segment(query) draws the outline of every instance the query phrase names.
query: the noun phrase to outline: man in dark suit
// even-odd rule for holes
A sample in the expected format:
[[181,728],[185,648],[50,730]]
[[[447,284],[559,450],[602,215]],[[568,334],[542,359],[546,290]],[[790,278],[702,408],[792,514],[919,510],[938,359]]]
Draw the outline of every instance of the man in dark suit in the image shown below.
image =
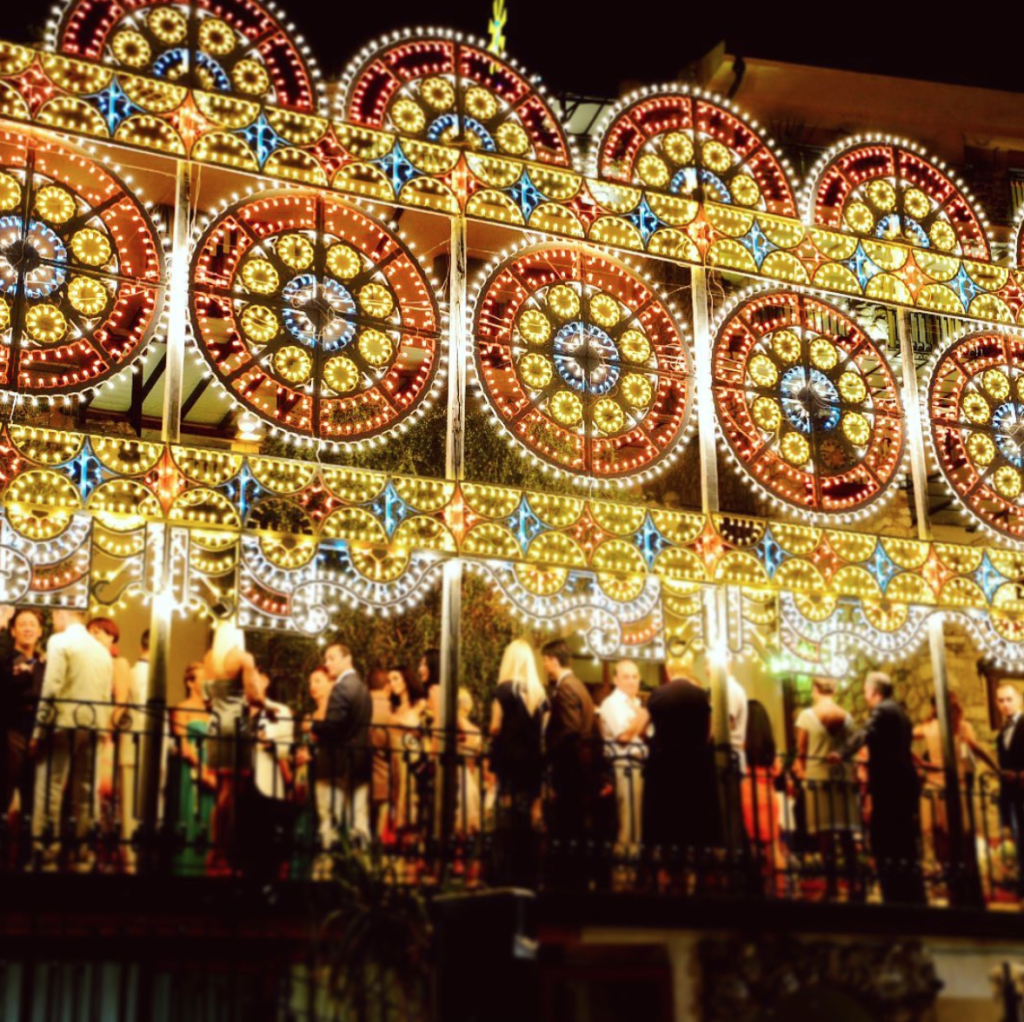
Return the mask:
[[326,851],[335,843],[339,827],[357,842],[367,843],[370,837],[369,790],[371,775],[371,757],[369,731],[372,715],[372,699],[366,686],[354,668],[350,648],[339,642],[332,642],[325,650],[324,665],[333,682],[324,720],[311,722],[310,728],[320,748],[317,758],[317,800],[321,823],[321,837]]
[[920,784],[912,755],[913,727],[906,713],[894,698],[894,687],[888,675],[871,671],[864,680],[864,696],[871,713],[868,723],[850,739],[841,757],[848,760],[864,745],[869,749],[868,790],[871,798],[870,841],[885,901],[912,904],[926,904],[926,896],[918,856],[918,815]]
[[552,839],[557,843],[556,856],[561,882],[583,882],[585,870],[581,863],[573,869],[573,849],[585,839],[596,799],[598,778],[598,752],[595,748],[594,707],[588,689],[570,670],[571,653],[563,639],[545,644],[542,650],[543,666],[552,684],[551,709],[545,737],[547,757],[550,765],[553,798],[549,804],[549,826]]
[[3,648],[0,652],[0,736],[3,740],[0,744],[0,818],[6,814],[16,789],[20,795],[20,816],[24,824],[32,813],[35,769],[28,755],[29,740],[33,729],[45,672],[44,656],[39,646],[43,631],[41,615],[34,608],[0,608],[0,621],[10,613],[10,629],[3,632]]
[[1003,723],[997,738],[997,753],[1001,779],[999,800],[1000,818],[1003,827],[1009,830],[1015,844],[1018,861],[1018,895],[1024,898],[1024,718],[1021,693],[1015,685],[1007,683],[999,687],[996,693],[997,704]]
[[680,864],[679,854],[699,860],[704,851],[717,842],[719,835],[719,815],[711,727],[712,709],[708,693],[691,674],[692,658],[681,645],[672,644],[665,665],[665,682],[652,693],[637,725],[641,733],[646,733],[649,725],[654,725],[645,772],[642,829],[647,847],[657,853],[663,865]]

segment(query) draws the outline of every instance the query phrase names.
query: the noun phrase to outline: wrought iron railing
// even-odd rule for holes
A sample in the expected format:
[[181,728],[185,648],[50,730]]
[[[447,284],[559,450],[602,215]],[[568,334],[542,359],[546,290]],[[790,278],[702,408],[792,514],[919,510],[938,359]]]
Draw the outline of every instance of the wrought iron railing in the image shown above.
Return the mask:
[[[512,884],[532,888],[756,897],[854,903],[894,900],[1016,907],[1021,886],[1014,791],[992,773],[960,778],[962,834],[952,833],[941,771],[923,771],[919,791],[902,795],[902,816],[913,837],[894,851],[871,794],[870,763],[810,761],[798,770],[783,758],[764,765],[742,765],[731,749],[716,757],[710,746],[683,753],[668,774],[659,766],[657,790],[652,795],[652,765],[640,744],[624,752],[600,741],[578,746],[560,760],[509,763],[507,755],[496,757],[480,732],[446,734],[426,727],[372,726],[367,743],[333,746],[310,739],[300,718],[244,715],[223,728],[215,714],[180,710],[153,728],[143,708],[115,711],[80,703],[37,728],[28,759],[4,762],[3,793],[11,798],[0,832],[0,871],[255,877],[262,880],[313,881],[330,878],[339,852],[370,856],[395,883],[490,885]],[[147,761],[160,763],[159,788],[147,801]]]

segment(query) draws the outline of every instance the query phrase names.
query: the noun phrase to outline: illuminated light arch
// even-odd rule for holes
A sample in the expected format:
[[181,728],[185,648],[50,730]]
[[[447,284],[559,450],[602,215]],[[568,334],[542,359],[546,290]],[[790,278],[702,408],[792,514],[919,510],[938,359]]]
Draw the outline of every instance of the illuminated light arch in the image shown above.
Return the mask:
[[936,461],[950,490],[969,515],[997,536],[1024,543],[1024,338],[993,331],[982,331],[955,338],[937,352],[927,381],[925,417],[929,425],[928,433]]
[[216,217],[198,240],[193,256],[191,309],[194,335],[201,352],[220,382],[236,400],[287,434],[340,444],[358,444],[403,426],[426,410],[426,399],[435,393],[442,380],[439,335],[443,323],[432,285],[404,242],[392,229],[334,198],[313,192],[265,192],[242,200]]
[[578,245],[545,244],[526,247],[493,264],[478,285],[474,307],[474,363],[478,383],[497,424],[546,467],[565,471],[581,482],[647,478],[677,457],[690,424],[693,393],[690,357],[683,328],[670,307],[637,271],[604,253]]
[[228,94],[302,112],[319,113],[323,107],[320,75],[308,48],[272,3],[262,4],[254,0],[71,0],[63,7],[58,6],[49,25],[47,42],[51,49],[72,57],[105,63],[128,72],[162,78],[205,91]]
[[597,129],[591,172],[597,177],[672,193],[699,200],[723,203],[795,218],[798,209],[790,179],[790,168],[757,126],[726,99],[678,84],[641,89],[622,99],[608,112]]
[[23,133],[0,131],[0,389],[42,395],[68,394],[92,388],[132,363],[144,348],[160,318],[164,270],[163,243],[158,228],[132,190],[113,171],[58,143],[41,141]]
[[348,122],[391,131],[424,141],[461,146],[482,152],[570,168],[576,163],[571,140],[536,77],[528,75],[513,62],[488,53],[484,42],[449,31],[433,29],[411,29],[382,38],[368,46],[351,62],[342,79],[338,115]]
[[899,242],[940,254],[987,261],[991,258],[987,221],[983,212],[961,181],[951,176],[949,169],[912,142],[880,136],[860,136],[842,141],[824,154],[810,174],[803,197],[803,212],[807,223],[852,233],[867,240]]
[[866,512],[873,504],[891,495],[903,464],[904,427],[897,383],[881,351],[846,313],[816,297],[793,291],[773,290],[742,295],[722,315],[714,344],[712,387],[720,429],[728,450],[753,484],[781,505],[818,518],[834,520]]

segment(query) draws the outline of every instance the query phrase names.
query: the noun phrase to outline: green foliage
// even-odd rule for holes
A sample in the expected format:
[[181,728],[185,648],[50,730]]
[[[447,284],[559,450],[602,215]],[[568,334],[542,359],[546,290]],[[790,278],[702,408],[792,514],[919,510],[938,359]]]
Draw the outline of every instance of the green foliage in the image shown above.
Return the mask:
[[[349,608],[335,618],[329,638],[337,638],[352,648],[357,668],[366,676],[371,670],[396,666],[415,668],[425,651],[440,644],[441,593],[435,590],[417,607],[402,615],[386,616]],[[462,668],[459,683],[473,694],[477,720],[484,722],[505,645],[524,631],[511,617],[488,585],[481,579],[470,574],[464,578],[462,597]],[[251,632],[246,643],[260,665],[272,678],[272,697],[295,706],[307,705],[306,676],[319,661],[322,647],[315,639],[272,632]]]
[[335,907],[322,923],[317,956],[327,973],[333,1004],[341,1012],[332,1016],[350,1022],[397,1022],[401,1019],[426,1018],[432,931],[426,901],[417,888],[398,884],[379,855],[370,856],[343,849],[332,857]]

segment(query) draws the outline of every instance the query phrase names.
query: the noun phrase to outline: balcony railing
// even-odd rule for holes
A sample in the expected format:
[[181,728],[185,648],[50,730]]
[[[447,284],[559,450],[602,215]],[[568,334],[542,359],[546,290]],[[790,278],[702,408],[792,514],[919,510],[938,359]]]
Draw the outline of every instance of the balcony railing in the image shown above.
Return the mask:
[[[540,890],[631,892],[857,903],[893,901],[1017,908],[1021,883],[1014,822],[995,774],[961,777],[962,835],[952,834],[941,771],[922,770],[919,794],[902,801],[911,842],[894,845],[869,792],[870,763],[808,762],[798,767],[783,757],[770,764],[743,766],[729,749],[717,759],[710,745],[680,760],[678,773],[652,793],[650,767],[642,752],[623,753],[600,741],[575,749],[567,788],[565,762],[497,763],[482,735],[460,732],[446,749],[444,733],[418,727],[374,726],[365,747],[333,747],[309,740],[299,719],[262,716],[223,727],[214,714],[177,712],[154,727],[142,707],[126,712],[80,703],[37,731],[37,740],[4,763],[3,792],[12,795],[0,832],[0,872],[61,872],[257,878],[266,881],[316,881],[330,878],[338,852],[370,856],[396,884],[522,885]],[[158,783],[149,783],[146,762],[159,763]]]

